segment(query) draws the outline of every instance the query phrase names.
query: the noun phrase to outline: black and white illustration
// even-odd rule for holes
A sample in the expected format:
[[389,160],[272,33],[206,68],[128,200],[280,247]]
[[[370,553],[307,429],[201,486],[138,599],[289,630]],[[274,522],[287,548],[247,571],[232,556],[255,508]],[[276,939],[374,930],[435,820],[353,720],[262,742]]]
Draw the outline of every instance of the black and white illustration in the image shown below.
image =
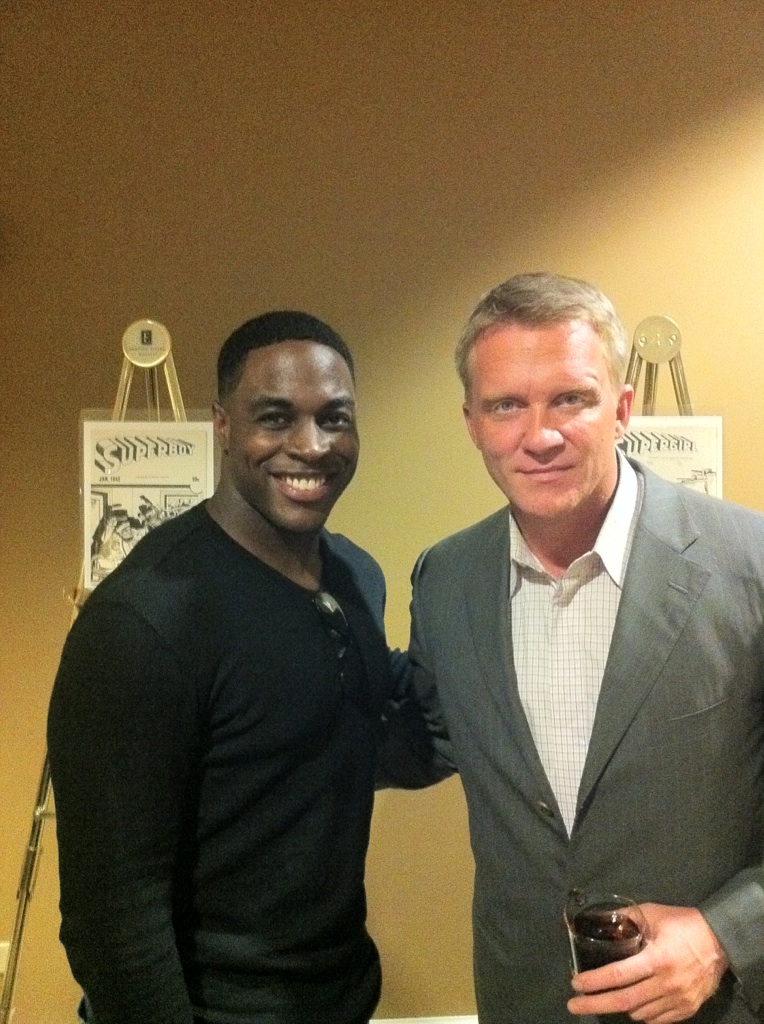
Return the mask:
[[619,446],[626,454],[644,463],[662,477],[717,497],[722,497],[722,418],[715,416],[632,416],[627,431]]
[[210,496],[214,488],[213,431],[211,422],[137,422],[84,420],[83,425],[83,508],[85,588],[91,590],[119,564],[141,537],[160,524]]

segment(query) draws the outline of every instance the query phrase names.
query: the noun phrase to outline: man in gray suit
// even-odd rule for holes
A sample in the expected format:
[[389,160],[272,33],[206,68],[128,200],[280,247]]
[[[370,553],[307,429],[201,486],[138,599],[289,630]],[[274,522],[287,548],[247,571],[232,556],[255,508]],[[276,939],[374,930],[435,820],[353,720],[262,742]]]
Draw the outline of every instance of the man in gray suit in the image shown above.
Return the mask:
[[[553,1024],[614,1014],[656,1024],[685,1020],[746,1024],[764,1019],[764,516],[661,480],[616,449],[629,421],[634,389],[624,384],[629,342],[608,298],[583,282],[543,273],[513,278],[486,295],[473,312],[457,349],[467,428],[491,476],[511,504],[425,552],[414,570],[411,655],[439,759],[460,773],[466,794],[476,869],[473,914],[476,993],[481,1024]],[[650,940],[638,955],[573,977],[561,911],[572,889],[619,892],[642,903]]]

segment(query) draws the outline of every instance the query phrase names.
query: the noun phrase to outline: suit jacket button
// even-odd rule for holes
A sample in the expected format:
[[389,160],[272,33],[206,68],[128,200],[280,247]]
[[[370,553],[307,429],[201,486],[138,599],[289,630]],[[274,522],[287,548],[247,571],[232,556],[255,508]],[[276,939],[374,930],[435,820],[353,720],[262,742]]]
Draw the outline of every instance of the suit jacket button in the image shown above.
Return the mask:
[[555,811],[549,804],[542,800],[536,801],[536,806],[539,812],[549,819],[553,819],[555,816]]

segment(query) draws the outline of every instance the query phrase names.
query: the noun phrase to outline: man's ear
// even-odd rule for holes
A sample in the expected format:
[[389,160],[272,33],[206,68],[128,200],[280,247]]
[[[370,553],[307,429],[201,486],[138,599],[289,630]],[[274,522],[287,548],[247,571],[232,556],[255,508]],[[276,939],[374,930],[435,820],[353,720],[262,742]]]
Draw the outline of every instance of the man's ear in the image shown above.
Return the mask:
[[230,426],[230,416],[220,402],[216,400],[212,405],[213,426],[220,448],[226,455],[229,450]]
[[630,385],[623,385],[620,394],[617,405],[616,413],[617,417],[616,428],[616,441],[620,440],[624,435],[627,429],[631,414],[634,398],[634,388]]
[[465,398],[462,408],[466,426],[471,439],[473,443],[479,449],[479,445],[477,440],[474,422],[471,415],[469,400]]

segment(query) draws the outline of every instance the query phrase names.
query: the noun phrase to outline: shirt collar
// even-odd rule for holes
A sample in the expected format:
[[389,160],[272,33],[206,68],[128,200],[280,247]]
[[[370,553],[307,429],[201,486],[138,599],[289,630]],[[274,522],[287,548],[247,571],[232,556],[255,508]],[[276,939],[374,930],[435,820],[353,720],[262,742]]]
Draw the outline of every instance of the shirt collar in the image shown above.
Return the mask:
[[[640,485],[636,472],[620,450],[616,449],[619,467],[618,480],[614,496],[592,551],[598,555],[605,569],[618,587],[622,587],[633,531],[633,527],[639,503]],[[542,565],[528,546],[510,511],[510,548],[512,560],[510,579],[510,591],[513,595],[519,583],[517,566],[524,566],[541,573],[546,573]]]
[[621,452],[617,450],[619,465],[619,479],[614,497],[593,549],[600,557],[606,570],[618,587],[622,588],[639,497],[639,484],[635,470]]

